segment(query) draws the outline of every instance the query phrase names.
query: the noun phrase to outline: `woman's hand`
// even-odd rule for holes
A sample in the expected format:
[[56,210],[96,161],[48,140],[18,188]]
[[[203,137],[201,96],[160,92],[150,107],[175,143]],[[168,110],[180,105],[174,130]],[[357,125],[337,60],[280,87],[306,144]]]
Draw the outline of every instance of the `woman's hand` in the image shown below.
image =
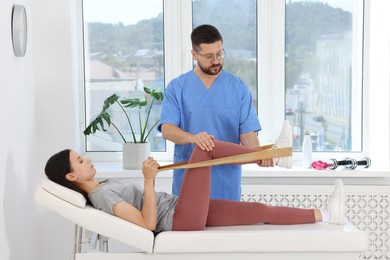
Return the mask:
[[274,162],[273,159],[264,159],[260,160],[257,164],[259,165],[257,166],[264,167],[272,167],[274,166]]
[[156,160],[152,159],[154,158],[150,156],[143,162],[142,169],[142,170],[144,177],[145,180],[154,180],[158,172],[159,165]]

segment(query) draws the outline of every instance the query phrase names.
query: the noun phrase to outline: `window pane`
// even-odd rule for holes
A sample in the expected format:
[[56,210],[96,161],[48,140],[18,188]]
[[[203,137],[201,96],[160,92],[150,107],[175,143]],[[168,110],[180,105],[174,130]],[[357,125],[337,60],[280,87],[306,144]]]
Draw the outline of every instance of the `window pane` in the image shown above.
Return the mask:
[[355,8],[363,1],[347,0],[322,0],[300,1],[286,0],[286,51],[285,55],[286,91],[286,117],[294,126],[294,150],[301,150],[304,130],[310,130],[313,146],[313,151],[352,151],[357,152],[362,150],[362,112],[362,83],[360,74],[362,61],[355,57],[362,57],[361,50],[362,38],[357,35],[363,35],[359,30],[363,21],[360,16],[358,11],[363,9]]
[[[142,0],[137,1],[115,0],[83,0],[84,41],[86,126],[102,111],[103,100],[115,93],[125,97],[145,99],[151,100],[149,96],[144,94],[143,87],[164,89],[163,4],[162,0]],[[95,135],[87,136],[86,151],[122,151],[122,138],[113,126],[106,127],[106,131],[97,131]],[[128,119],[117,104],[113,104],[109,110],[112,115],[112,121],[121,131],[125,139],[129,142],[134,142],[128,123]],[[147,140],[151,143],[151,151],[165,151],[165,143],[161,135],[155,128]],[[138,123],[139,117],[137,108],[129,109],[130,121],[138,139],[141,131]],[[155,100],[148,124],[149,128],[159,120],[161,109],[161,102]],[[141,118],[143,122],[147,117],[148,106],[141,109]]]
[[225,70],[241,78],[248,86],[252,93],[253,103],[257,110],[257,23],[256,19],[257,13],[256,0],[242,0],[238,1],[234,0],[193,0],[193,28],[203,24],[210,24],[216,27],[222,35],[224,48],[226,52],[224,60],[224,70]]

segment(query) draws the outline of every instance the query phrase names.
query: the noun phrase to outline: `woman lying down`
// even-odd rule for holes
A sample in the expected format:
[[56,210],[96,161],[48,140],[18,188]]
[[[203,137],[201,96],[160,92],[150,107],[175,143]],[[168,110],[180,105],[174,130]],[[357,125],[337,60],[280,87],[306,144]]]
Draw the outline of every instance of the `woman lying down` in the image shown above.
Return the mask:
[[[49,179],[59,184],[82,193],[94,207],[103,211],[121,218],[149,230],[157,232],[166,231],[182,231],[203,230],[207,226],[223,226],[244,225],[261,223],[270,224],[297,224],[312,223],[321,221],[333,224],[344,224],[344,199],[342,182],[339,178],[335,184],[335,188],[328,201],[326,209],[307,209],[277,206],[268,206],[263,203],[210,199],[210,181],[211,167],[206,167],[187,169],[179,197],[163,192],[155,192],[154,185],[159,165],[151,156],[143,162],[142,169],[144,177],[144,190],[130,180],[118,179],[112,179],[100,182],[95,179],[96,170],[90,160],[82,157],[76,152],[72,150],[64,150],[50,157],[45,168],[45,173]],[[256,151],[255,148],[219,141],[215,141],[215,147],[211,152],[203,151],[195,146],[189,163],[203,161]]]

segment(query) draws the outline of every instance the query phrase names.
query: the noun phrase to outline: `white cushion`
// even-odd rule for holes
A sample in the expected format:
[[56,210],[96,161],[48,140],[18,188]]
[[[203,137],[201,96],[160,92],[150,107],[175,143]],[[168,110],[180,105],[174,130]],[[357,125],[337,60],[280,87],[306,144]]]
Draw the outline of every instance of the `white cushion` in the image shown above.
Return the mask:
[[78,192],[75,191],[51,181],[51,180],[46,179],[42,182],[41,186],[42,188],[55,196],[64,200],[78,207],[83,208],[86,206],[86,200],[84,196]]
[[249,225],[222,227],[209,227],[202,231],[178,232],[179,231],[162,232],[155,237],[154,253],[195,253],[242,252],[277,252],[281,253],[290,252],[363,252],[367,249],[369,242],[367,233],[359,230],[351,224],[341,225],[335,225],[320,222],[312,224],[292,225]]
[[[58,187],[49,181],[44,181],[37,190],[34,198],[37,203],[46,208],[56,213],[79,226],[85,229],[102,235],[106,237],[112,238],[118,241],[131,246],[143,252],[149,253],[153,253],[154,236],[153,232],[143,228],[117,217],[94,208],[81,202],[81,198],[69,196],[69,189],[65,190],[57,189]],[[61,192],[65,192],[66,200],[60,197]],[[73,197],[69,200],[77,200],[72,203],[67,201],[70,197]],[[78,203],[78,207],[74,205]],[[47,187],[50,191],[46,190]],[[79,206],[84,205],[84,207]]]

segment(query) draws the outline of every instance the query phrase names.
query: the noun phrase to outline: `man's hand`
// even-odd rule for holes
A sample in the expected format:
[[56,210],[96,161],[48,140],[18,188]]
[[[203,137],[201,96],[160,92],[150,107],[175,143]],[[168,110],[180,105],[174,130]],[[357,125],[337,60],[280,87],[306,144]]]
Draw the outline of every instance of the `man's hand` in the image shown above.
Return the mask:
[[201,132],[192,136],[190,142],[193,144],[197,145],[200,149],[208,151],[212,151],[215,146],[214,141],[213,143],[214,136],[212,135],[210,135],[206,132]]

